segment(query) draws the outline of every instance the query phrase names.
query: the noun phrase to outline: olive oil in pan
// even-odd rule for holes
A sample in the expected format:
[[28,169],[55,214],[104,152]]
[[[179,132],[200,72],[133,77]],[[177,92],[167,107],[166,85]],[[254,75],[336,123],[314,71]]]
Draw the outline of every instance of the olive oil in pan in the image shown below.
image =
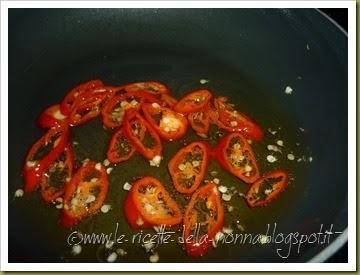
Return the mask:
[[[291,182],[286,191],[266,207],[257,209],[250,209],[242,196],[248,190],[248,185],[222,169],[214,160],[210,160],[205,179],[208,180],[219,179],[218,186],[225,185],[233,194],[230,201],[223,201],[225,212],[225,227],[233,228],[233,233],[265,233],[267,224],[277,223],[281,225],[285,221],[291,219],[292,213],[304,194],[306,187],[306,166],[311,164],[297,161],[305,152],[305,142],[304,134],[295,121],[281,104],[270,98],[266,94],[244,86],[240,90],[237,82],[225,82],[212,77],[212,81],[204,85],[194,82],[173,92],[176,97],[180,98],[182,92],[200,87],[207,87],[213,91],[215,96],[229,96],[230,102],[235,103],[235,108],[255,119],[263,128],[265,134],[264,141],[252,143],[261,175],[274,169],[285,169],[289,171]],[[107,213],[99,213],[90,217],[71,229],[62,229],[59,224],[59,211],[53,205],[45,206],[37,194],[26,195],[20,204],[28,204],[34,211],[35,221],[41,223],[41,218],[46,217],[45,231],[53,236],[54,250],[63,251],[63,258],[58,261],[82,262],[106,261],[109,255],[119,249],[126,252],[126,255],[118,256],[117,261],[124,262],[147,262],[151,252],[146,252],[143,243],[147,233],[153,235],[157,233],[153,230],[132,230],[127,224],[123,211],[123,202],[128,192],[123,187],[126,182],[131,183],[138,178],[145,175],[156,177],[161,181],[184,211],[191,196],[179,194],[174,188],[167,170],[167,164],[174,154],[182,147],[196,140],[203,140],[214,146],[224,133],[212,125],[208,138],[204,139],[198,136],[190,129],[185,137],[178,141],[168,142],[163,142],[164,157],[159,167],[151,167],[148,161],[137,153],[128,161],[115,165],[108,166],[114,168],[109,176],[110,183],[108,195],[105,204],[111,205],[111,210]],[[237,244],[221,244],[215,249],[210,251],[201,258],[193,259],[188,256],[178,242],[182,230],[181,225],[167,230],[173,232],[169,242],[157,245],[152,249],[160,255],[159,262],[206,262],[211,261],[220,262],[233,261],[233,254],[240,254],[240,261],[248,261],[246,256],[254,247]],[[106,151],[112,134],[115,130],[104,129],[100,117],[88,123],[71,129],[71,139],[73,143],[76,161],[79,166],[87,158],[101,163],[106,157]],[[67,243],[68,238],[75,230],[79,236],[78,241],[87,234],[107,235],[113,240],[115,234],[118,239],[111,248],[106,248],[105,243],[101,244],[97,243],[82,244],[82,252],[77,255],[72,255],[71,248]],[[282,153],[268,150],[267,145],[276,145]],[[278,159],[272,163],[268,162],[266,157],[271,154]],[[286,157],[290,152],[295,156],[295,160],[290,160]],[[283,146],[276,144],[280,140]]]
[[[289,152],[297,156],[304,153],[302,145],[304,141],[301,137],[301,132],[291,119],[285,114],[281,115],[280,108],[268,108],[264,110],[264,114],[255,108],[243,112],[254,118],[263,126],[265,137],[261,143],[252,142],[252,146],[255,152],[261,173],[263,174],[274,169],[287,169],[290,174],[291,182],[286,191],[266,207],[257,209],[250,209],[242,196],[248,190],[248,185],[222,169],[214,160],[210,160],[205,179],[208,180],[219,179],[219,186],[224,184],[228,189],[236,192],[228,203],[224,201],[225,217],[225,227],[233,228],[233,233],[265,233],[267,224],[280,223],[290,217],[296,203],[301,198],[305,185],[303,177],[306,164],[302,162],[297,162],[297,158],[291,161],[286,157]],[[79,224],[76,229],[83,233],[113,233],[117,230],[118,237],[124,237],[116,243],[109,249],[102,245],[87,245],[82,253],[74,257],[69,255],[68,261],[88,261],[92,258],[105,262],[108,255],[120,248],[127,252],[126,256],[119,257],[119,261],[136,262],[148,261],[151,252],[146,253],[143,243],[146,234],[156,235],[155,230],[132,230],[128,225],[123,213],[123,203],[128,191],[122,189],[126,181],[130,183],[143,175],[150,175],[159,179],[184,210],[191,196],[179,194],[174,188],[167,170],[167,163],[176,152],[185,145],[196,140],[204,140],[214,145],[223,133],[213,126],[207,139],[203,139],[190,130],[184,138],[178,141],[170,142],[163,142],[164,157],[159,167],[151,167],[148,161],[137,153],[128,161],[115,165],[109,177],[110,181],[109,193],[105,203],[111,205],[112,210],[106,214],[100,213]],[[160,262],[184,261],[228,261],[224,255],[235,253],[246,254],[250,248],[244,245],[239,247],[239,244],[222,244],[199,259],[193,259],[187,256],[178,242],[182,230],[181,226],[164,230],[171,232],[171,241],[157,245],[152,249],[160,254]],[[75,146],[75,154],[79,157],[79,161],[87,158],[102,162],[105,157],[106,150],[112,131],[102,129],[100,118],[72,130],[72,140],[76,140],[79,144]],[[266,149],[269,144],[275,144],[282,152],[273,152]],[[269,163],[265,157],[271,154],[278,159],[273,163]],[[241,101],[231,94],[230,101],[236,103]],[[236,109],[243,111],[241,104],[236,104]],[[278,140],[283,141],[283,147],[276,144]],[[216,95],[222,95],[217,89],[213,89]],[[266,115],[270,113],[276,113],[277,117]],[[268,132],[269,127],[273,133]],[[295,145],[300,142],[300,146]]]

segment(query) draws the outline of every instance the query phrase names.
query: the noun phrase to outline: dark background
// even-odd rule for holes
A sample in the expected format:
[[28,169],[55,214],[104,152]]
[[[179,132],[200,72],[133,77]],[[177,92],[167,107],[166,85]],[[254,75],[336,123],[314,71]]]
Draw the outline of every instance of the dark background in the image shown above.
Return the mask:
[[[348,13],[347,9],[319,9],[322,11],[337,22],[343,29],[347,31],[348,29],[348,21],[347,23],[348,17]],[[348,247],[347,242],[338,252],[327,260],[327,262],[347,262],[348,260]]]

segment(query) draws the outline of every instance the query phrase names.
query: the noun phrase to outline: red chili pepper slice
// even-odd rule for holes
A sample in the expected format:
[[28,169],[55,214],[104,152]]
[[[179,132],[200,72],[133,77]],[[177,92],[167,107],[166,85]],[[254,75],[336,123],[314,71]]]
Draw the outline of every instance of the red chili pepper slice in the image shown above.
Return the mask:
[[64,194],[63,203],[64,204],[61,216],[61,225],[65,227],[71,227],[88,217],[96,213],[102,206],[106,198],[108,191],[108,178],[105,167],[92,161],[85,162],[75,174],[69,183],[66,185]]
[[160,96],[161,102],[162,100],[165,104],[164,105],[169,107],[172,108],[178,103],[178,100],[174,97],[169,94],[168,94],[164,93],[166,94],[161,94]]
[[102,105],[107,99],[113,95],[113,91],[111,87],[101,87],[97,88],[91,89],[83,93],[77,97],[73,105],[73,109],[70,115],[69,122],[70,126],[74,126],[82,124],[96,117],[101,113]]
[[37,123],[40,127],[45,128],[50,128],[65,122],[67,118],[67,116],[62,113],[60,109],[60,105],[59,104],[55,104],[45,109],[40,115],[37,121]]
[[191,113],[188,115],[188,119],[193,130],[198,134],[205,135],[207,134],[209,130],[210,122],[209,110],[207,108],[206,110],[198,112]]
[[234,109],[232,105],[227,102],[229,100],[225,97],[219,97],[214,100],[214,108],[211,113],[211,118],[213,122],[220,128],[224,129],[230,132],[239,132],[243,134],[247,138],[252,139],[258,141],[262,140],[263,136],[263,132],[260,126],[250,118],[244,114],[239,112]]
[[177,140],[183,137],[186,133],[188,125],[187,119],[181,114],[174,111],[167,107],[163,107],[156,103],[143,103],[142,108],[144,115],[147,120],[151,125],[164,140]]
[[176,202],[173,200],[160,181],[153,177],[147,176],[136,181],[129,192],[125,201],[124,209],[125,215],[130,226],[135,229],[150,228],[155,225],[162,225],[171,226],[179,224],[182,220],[182,214],[180,209]]
[[103,123],[106,127],[111,128],[115,128],[121,126],[124,116],[126,110],[131,109],[139,110],[141,105],[144,100],[139,93],[131,92],[119,95],[115,96],[108,100],[101,111],[102,115]]
[[255,157],[252,149],[247,140],[239,133],[231,133],[221,139],[217,146],[213,149],[212,154],[214,158],[218,161],[221,166],[229,172],[242,180],[246,183],[252,183],[259,178],[259,171]]
[[[119,128],[112,137],[110,141],[109,147],[107,153],[107,159],[112,163],[119,163],[127,160],[135,153],[135,149],[131,142],[124,133],[123,128]],[[140,140],[143,140],[146,130],[144,126],[139,124],[135,122],[130,122],[132,126],[132,130],[134,134],[138,136]]]
[[25,160],[25,164],[23,170],[23,174],[25,182],[24,191],[26,192],[30,192],[37,188],[41,179],[43,172],[57,159],[64,149],[68,141],[69,132],[67,124],[62,124],[49,129],[49,131],[37,141],[34,143],[29,151]]
[[209,90],[196,90],[187,94],[179,100],[177,104],[174,106],[174,110],[181,113],[185,113],[187,114],[201,111],[207,108],[209,102],[213,95],[212,94]]
[[67,145],[64,150],[60,155],[44,172],[40,181],[41,191],[42,196],[45,202],[49,203],[62,196],[64,192],[64,185],[71,180],[74,163],[74,158],[73,151],[71,145]]
[[185,147],[181,148],[170,161],[168,164],[168,168],[175,188],[178,192],[187,194],[192,193],[197,189],[204,178],[206,170],[208,164],[209,152],[209,148],[207,144],[202,142],[193,142]]
[[[160,138],[157,133],[147,121],[137,112],[133,111],[125,112],[124,124],[123,126],[124,132],[127,137],[132,143],[136,150],[146,158],[150,160],[154,159],[155,156],[162,156],[162,146]],[[132,123],[137,123],[145,128],[144,138],[142,139],[133,131],[132,127]]]
[[195,257],[203,256],[211,247],[217,233],[222,230],[224,222],[224,212],[219,192],[215,183],[209,183],[196,191],[193,195],[185,211],[184,218],[184,226],[183,237],[185,245],[185,249],[188,255]]
[[151,81],[147,81],[149,82],[138,82],[127,84],[121,87],[128,92],[132,92],[145,91],[156,95],[161,94],[166,94],[170,93],[170,91],[168,87],[164,84],[159,82]]
[[275,170],[266,174],[253,183],[249,189],[245,197],[248,205],[252,208],[265,206],[273,200],[278,197],[279,194],[284,191],[288,184],[288,175],[286,171],[280,170]]
[[69,115],[72,111],[75,100],[78,96],[89,89],[96,88],[104,86],[103,82],[98,79],[94,79],[96,80],[91,80],[78,85],[69,91],[61,103],[60,108],[61,108],[61,112],[65,115]]

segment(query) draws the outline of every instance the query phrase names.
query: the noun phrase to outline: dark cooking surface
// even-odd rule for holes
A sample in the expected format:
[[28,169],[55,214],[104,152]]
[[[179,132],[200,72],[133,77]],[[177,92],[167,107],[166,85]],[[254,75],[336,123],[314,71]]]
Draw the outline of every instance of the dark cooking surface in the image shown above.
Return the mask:
[[[333,19],[346,31],[348,30],[348,14],[347,9],[337,9],[331,8],[333,9],[319,9],[323,12],[329,16]],[[347,241],[342,248],[326,261],[327,262],[347,262],[348,260],[348,248]]]
[[[20,169],[26,150],[41,132],[32,124],[37,114],[47,105],[58,101],[67,89],[78,82],[97,76],[112,84],[143,79],[156,79],[169,84],[178,95],[197,83],[201,77],[209,78],[211,87],[239,101],[244,110],[268,127],[280,121],[292,130],[300,125],[306,128],[305,144],[310,148],[315,160],[298,178],[306,187],[290,203],[291,215],[275,211],[281,204],[272,206],[274,217],[268,215],[268,222],[286,216],[280,221],[285,231],[295,231],[305,225],[307,231],[312,232],[318,228],[319,223],[334,223],[338,230],[343,230],[347,223],[346,173],[347,163],[347,122],[347,86],[346,39],[325,19],[313,10],[217,10],[185,11],[173,10],[87,10],[75,11],[53,10],[10,11],[9,50],[9,142],[12,149],[9,158],[9,197],[9,261],[60,261],[60,257],[65,253],[55,236],[60,236],[56,227],[57,216],[38,200],[28,206],[11,199],[15,190],[21,186]],[[266,249],[252,249],[250,254],[233,248],[226,251],[226,258],[216,258],[214,253],[203,261],[283,261]],[[319,251],[320,247],[309,247],[300,255],[293,255],[287,260],[296,262],[308,260]],[[285,85],[293,86],[296,94],[287,98],[283,92]],[[324,189],[327,197],[331,204],[324,203]],[[25,232],[31,232],[31,237],[21,238]],[[307,42],[310,46],[310,51],[305,50]],[[329,167],[337,167],[330,174]],[[146,261],[146,256],[135,260]],[[303,80],[296,80],[300,74]]]

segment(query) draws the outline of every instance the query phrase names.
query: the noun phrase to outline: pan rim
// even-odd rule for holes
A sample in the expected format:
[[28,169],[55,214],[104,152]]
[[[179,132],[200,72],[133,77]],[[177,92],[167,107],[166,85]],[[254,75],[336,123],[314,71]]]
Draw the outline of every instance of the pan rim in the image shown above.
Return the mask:
[[[348,227],[346,227],[341,235],[338,236],[331,244],[314,256],[307,262],[311,263],[324,262],[336,253],[348,240]],[[348,33],[333,19],[318,8],[314,9],[321,15],[331,22],[336,27],[348,38]]]

